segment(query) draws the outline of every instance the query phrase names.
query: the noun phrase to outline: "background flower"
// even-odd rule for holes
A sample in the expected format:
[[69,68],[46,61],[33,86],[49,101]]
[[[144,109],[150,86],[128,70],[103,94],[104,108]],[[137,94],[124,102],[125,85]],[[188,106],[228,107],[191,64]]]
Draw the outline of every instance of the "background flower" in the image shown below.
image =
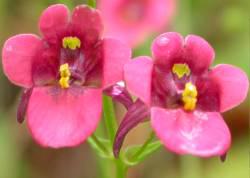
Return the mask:
[[159,32],[164,30],[170,22],[174,14],[175,10],[176,0],[99,0],[98,3],[98,8],[103,12],[103,18],[105,26],[105,31],[106,35],[119,38],[134,47],[139,45],[145,41],[153,32]]

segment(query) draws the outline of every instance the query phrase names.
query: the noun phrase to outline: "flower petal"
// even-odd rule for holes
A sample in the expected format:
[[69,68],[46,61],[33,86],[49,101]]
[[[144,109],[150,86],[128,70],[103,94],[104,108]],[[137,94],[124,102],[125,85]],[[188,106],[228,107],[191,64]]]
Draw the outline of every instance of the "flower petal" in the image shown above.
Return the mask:
[[130,61],[125,65],[124,70],[124,76],[126,84],[128,89],[131,93],[132,94],[138,97],[144,102],[149,105],[150,104],[151,96],[151,83],[153,66],[153,62],[150,57],[143,56],[134,59]]
[[67,90],[63,90],[58,88],[48,87],[38,87],[34,88],[29,102],[27,114],[28,122],[28,126],[35,140],[41,145],[45,147],[51,147],[55,148],[75,146],[81,143],[89,137],[95,130],[98,124],[101,117],[101,105],[102,99],[101,90],[97,89],[87,89],[71,88]]
[[173,60],[174,60],[177,58],[181,57],[182,53],[183,43],[183,38],[179,33],[173,32],[168,32],[160,35],[153,41],[152,46],[152,54],[157,63],[161,64],[166,65],[166,67],[172,64]]
[[32,86],[32,77],[31,73],[32,67],[32,63],[34,62],[36,53],[37,53],[38,48],[42,45],[40,38],[34,35],[30,34],[22,34],[11,37],[7,40],[4,45],[2,53],[2,59],[3,69],[5,74],[11,82],[12,82],[17,85],[28,88]]
[[175,10],[175,4],[176,4],[174,0],[139,0],[103,0],[97,2],[98,6],[102,13],[102,15],[105,25],[105,32],[108,36],[117,38],[123,41],[123,42],[127,42],[130,46],[135,47],[143,43],[149,36],[153,32],[158,32],[163,30],[169,22],[170,18],[172,17]]
[[180,109],[172,110],[168,110],[160,108],[151,108],[151,124],[157,135],[166,147],[167,148],[172,151],[179,154],[190,154],[199,156],[203,157],[216,156],[220,156],[225,154],[228,149],[230,145],[231,139],[230,132],[221,115],[217,112],[203,112],[195,111],[191,113],[187,113]]
[[112,85],[119,81],[123,80],[123,70],[124,66],[131,58],[131,50],[128,46],[117,40],[111,38],[107,38],[103,40],[103,55],[104,59],[103,68],[103,86],[104,88]]
[[84,39],[84,44],[89,43],[91,44],[99,39],[102,34],[104,26],[103,28],[103,26],[102,21],[99,10],[94,9],[89,7],[89,6],[84,5],[80,5],[76,7],[73,12],[72,19],[73,28],[75,31],[75,32],[80,34]]
[[220,112],[224,112],[242,103],[247,96],[249,85],[249,81],[247,75],[240,69],[236,67],[229,65],[225,64],[221,64],[212,69],[211,74],[212,79],[219,85],[220,91]]
[[198,74],[204,71],[209,68],[209,67],[213,62],[215,55],[214,49],[211,46],[208,42],[201,37],[194,35],[189,35],[185,38],[184,47],[185,45],[184,52],[184,56],[185,60],[189,65],[192,71],[192,73],[198,73]]
[[39,25],[40,31],[43,33],[44,37],[52,43],[56,43],[58,39],[58,37],[61,37],[65,31],[69,23],[69,12],[68,7],[62,4],[56,4],[50,6],[46,9],[43,12],[40,18]]

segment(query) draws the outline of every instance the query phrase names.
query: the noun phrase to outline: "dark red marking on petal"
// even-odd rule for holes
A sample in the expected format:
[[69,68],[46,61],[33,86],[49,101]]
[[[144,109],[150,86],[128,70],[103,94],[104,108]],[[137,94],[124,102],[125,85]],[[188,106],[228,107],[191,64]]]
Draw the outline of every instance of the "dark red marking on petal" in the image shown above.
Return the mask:
[[58,73],[59,65],[59,59],[58,61],[59,53],[59,48],[53,45],[47,44],[49,43],[44,42],[43,46],[39,49],[36,55],[36,61],[33,62],[32,67],[32,76],[33,82],[35,86],[39,86],[48,85],[54,83],[56,79]]
[[219,111],[220,107],[220,103],[219,88],[217,84],[209,78],[205,76],[206,77],[199,77],[197,80],[196,84],[198,92],[198,98],[197,107],[203,111]]

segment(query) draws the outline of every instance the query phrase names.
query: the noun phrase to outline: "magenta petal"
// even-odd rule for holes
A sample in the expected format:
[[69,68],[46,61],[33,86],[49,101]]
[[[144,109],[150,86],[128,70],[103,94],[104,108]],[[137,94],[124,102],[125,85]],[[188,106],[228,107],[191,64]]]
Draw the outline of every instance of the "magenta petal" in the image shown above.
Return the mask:
[[217,112],[204,112],[196,111],[188,113],[180,109],[172,110],[168,110],[155,107],[151,109],[151,124],[157,135],[166,147],[167,148],[172,151],[179,154],[190,154],[199,156],[203,157],[216,156],[220,156],[225,154],[229,147],[231,142],[231,137],[230,132],[221,115]]
[[58,39],[58,37],[62,36],[66,29],[68,25],[69,21],[69,12],[68,7],[62,4],[56,4],[50,6],[46,9],[43,12],[40,18],[39,25],[40,30],[43,34],[45,38],[47,38],[50,42],[55,43]]
[[[28,126],[35,140],[41,145],[45,147],[51,147],[55,148],[75,146],[81,143],[89,137],[95,130],[98,124],[101,117],[102,103],[101,90],[97,89],[85,89],[71,88],[67,90],[63,90],[50,87],[41,87],[37,88],[34,88],[30,100],[28,107],[27,116],[28,122]],[[56,93],[55,90],[59,90]]]
[[212,69],[211,74],[211,76],[215,82],[219,85],[220,91],[220,112],[224,112],[242,103],[247,96],[249,85],[249,81],[247,75],[240,69],[236,67],[229,65],[225,64],[221,64]]
[[4,45],[2,52],[2,63],[4,72],[8,79],[15,84],[23,87],[28,88],[32,86],[32,76],[31,72],[32,64],[35,60],[35,56],[39,47],[41,46],[41,42],[40,38],[34,35],[30,34],[22,34],[11,37],[7,40]]
[[75,33],[80,33],[79,35],[83,37],[84,39],[84,43],[92,43],[99,39],[102,34],[103,30],[104,26],[103,28],[102,20],[100,14],[101,13],[97,10],[85,5],[78,5],[74,10],[72,16],[72,20],[73,28],[75,31]]
[[152,46],[152,50],[153,56],[157,63],[168,65],[170,65],[174,59],[181,57],[182,53],[183,43],[183,38],[179,33],[173,32],[169,32],[160,35],[153,41]]
[[128,46],[117,40],[111,38],[107,38],[103,40],[103,66],[103,86],[104,88],[112,85],[119,81],[123,80],[123,70],[124,66],[131,58],[131,50]]
[[131,93],[132,94],[138,97],[144,102],[149,105],[150,104],[151,92],[151,83],[153,66],[153,62],[150,57],[143,56],[142,57],[134,58],[136,59],[132,60],[125,65],[124,70],[124,75],[126,84],[128,89]]
[[190,66],[193,73],[200,73],[209,68],[213,61],[215,56],[215,54],[214,50],[208,42],[201,37],[194,35],[188,35],[185,39],[184,57],[186,61]]

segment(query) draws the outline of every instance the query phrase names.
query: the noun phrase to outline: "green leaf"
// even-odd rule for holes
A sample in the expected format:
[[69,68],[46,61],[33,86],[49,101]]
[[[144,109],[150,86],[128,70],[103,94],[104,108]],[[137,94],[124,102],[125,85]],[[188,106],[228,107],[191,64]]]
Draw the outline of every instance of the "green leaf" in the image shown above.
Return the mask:
[[144,143],[144,145],[139,145],[133,146],[129,148],[125,151],[124,155],[123,155],[125,163],[130,166],[133,166],[138,164],[145,160],[145,159],[160,148],[162,144],[161,145],[160,141],[155,141],[150,143],[147,143],[146,147]]
[[103,158],[113,159],[113,155],[111,150],[106,147],[105,145],[110,145],[110,141],[102,138],[97,137],[94,135],[92,135],[92,136],[88,138],[88,142],[92,148],[93,148],[95,152],[96,151],[97,154]]

